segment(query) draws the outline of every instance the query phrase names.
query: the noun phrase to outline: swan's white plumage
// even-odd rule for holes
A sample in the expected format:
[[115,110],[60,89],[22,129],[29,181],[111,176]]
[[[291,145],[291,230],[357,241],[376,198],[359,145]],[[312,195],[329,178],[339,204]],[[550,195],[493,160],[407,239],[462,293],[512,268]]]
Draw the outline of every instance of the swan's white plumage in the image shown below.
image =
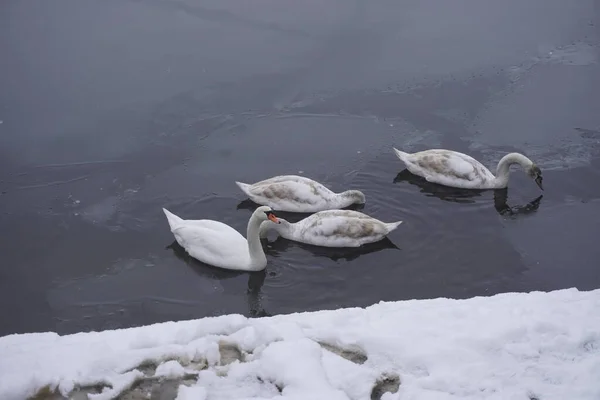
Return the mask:
[[233,228],[223,223],[212,220],[184,220],[163,208],[171,230],[178,244],[183,247],[190,256],[207,264],[226,269],[255,271],[263,269],[266,265],[266,258],[261,248],[256,247],[252,256],[252,243],[248,242],[255,239],[259,246],[258,230],[262,221],[266,220],[265,211],[270,211],[270,207],[259,207],[252,215],[249,222],[249,236],[253,234],[256,238],[251,237],[247,239]]
[[495,176],[484,166],[480,162],[465,154],[448,150],[434,149],[419,152],[411,154],[403,152],[394,148],[396,155],[403,161],[410,172],[424,178],[428,181],[453,187],[466,188],[487,188],[494,184],[495,180]]
[[350,210],[326,210],[314,214],[296,223],[292,223],[280,218],[280,224],[275,224],[269,221],[263,222],[260,229],[260,235],[264,237],[269,230],[275,230],[284,238],[308,244],[326,247],[358,247],[364,244],[379,241],[400,225],[402,221],[386,223],[359,212]]
[[498,162],[497,177],[482,164],[470,156],[459,152],[441,149],[432,149],[414,153],[407,153],[393,148],[396,155],[403,161],[410,172],[426,179],[427,181],[453,187],[468,189],[498,189],[507,187],[509,176],[509,168],[511,164],[520,164],[532,178],[536,179],[536,183],[541,186],[541,172],[533,162],[523,155],[518,153],[510,153],[506,155]]
[[274,177],[252,184],[236,182],[239,188],[255,203],[269,206],[278,211],[299,212],[316,212],[326,210],[343,208],[355,203],[364,203],[364,194],[358,191],[348,191],[341,193],[335,193],[321,184],[309,178],[293,175],[283,175]]

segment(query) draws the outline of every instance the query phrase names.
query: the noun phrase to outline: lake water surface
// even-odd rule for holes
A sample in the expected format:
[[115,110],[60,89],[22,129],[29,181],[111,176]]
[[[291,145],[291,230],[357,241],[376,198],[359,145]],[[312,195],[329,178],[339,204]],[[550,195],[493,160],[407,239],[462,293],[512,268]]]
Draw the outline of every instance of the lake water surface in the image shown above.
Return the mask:
[[[53,330],[62,333],[123,327],[231,313],[254,316],[368,305],[381,301],[441,297],[465,298],[511,291],[550,290],[575,286],[581,290],[600,288],[600,129],[599,2],[595,0],[421,1],[308,1],[59,0],[51,2],[7,0],[0,7],[0,215],[0,334]],[[271,235],[265,245],[269,266],[261,273],[239,273],[212,268],[190,258],[175,242],[161,209],[165,207],[184,218],[221,220],[244,233],[253,208],[233,181],[253,182],[281,174],[300,174],[317,180],[333,190],[361,189],[368,199],[361,211],[384,221],[405,221],[386,241],[356,249],[328,249],[294,243]],[[409,151],[438,147],[467,152],[493,170],[504,153],[515,150],[531,157],[543,170],[545,192],[515,167],[507,191],[463,191],[430,184],[408,173],[392,151],[392,146]],[[294,221],[305,216],[285,214]]]

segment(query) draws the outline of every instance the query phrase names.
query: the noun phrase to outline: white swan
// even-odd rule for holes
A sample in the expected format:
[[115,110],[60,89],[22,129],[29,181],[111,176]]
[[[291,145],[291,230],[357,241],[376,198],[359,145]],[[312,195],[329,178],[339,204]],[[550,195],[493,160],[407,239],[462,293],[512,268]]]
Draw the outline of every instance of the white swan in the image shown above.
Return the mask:
[[316,212],[325,210],[345,208],[355,203],[365,204],[365,195],[357,190],[350,190],[340,193],[335,193],[319,183],[311,179],[294,175],[286,175],[273,177],[253,184],[248,184],[235,181],[239,188],[255,203],[269,206],[279,211],[298,212]]
[[477,160],[465,154],[451,150],[433,149],[410,154],[393,148],[397,156],[403,161],[410,172],[426,179],[427,181],[447,186],[468,189],[499,189],[507,187],[510,173],[510,165],[515,164],[520,165],[530,177],[534,180],[541,190],[543,190],[542,179],[542,173],[539,167],[524,155],[517,153],[510,153],[504,156],[498,163],[496,176]]
[[326,210],[314,214],[296,223],[291,223],[280,217],[278,224],[268,221],[263,222],[260,227],[260,236],[265,238],[269,230],[274,230],[281,236],[290,240],[325,247],[358,247],[364,244],[379,241],[400,225],[402,221],[386,223],[359,212],[350,210]]
[[259,232],[261,222],[268,220],[278,223],[279,221],[270,207],[262,206],[256,209],[249,220],[247,228],[247,240],[237,230],[223,223],[212,220],[184,220],[163,208],[171,230],[176,240],[186,251],[192,257],[207,264],[222,268],[234,270],[255,271],[263,270],[266,266],[267,260],[260,241]]

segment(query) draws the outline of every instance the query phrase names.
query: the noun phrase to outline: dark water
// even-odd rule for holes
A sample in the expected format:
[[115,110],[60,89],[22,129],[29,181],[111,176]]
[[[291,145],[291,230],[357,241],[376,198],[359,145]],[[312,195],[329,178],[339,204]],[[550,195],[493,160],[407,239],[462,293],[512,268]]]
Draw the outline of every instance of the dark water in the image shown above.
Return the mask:
[[[53,1],[5,0],[0,7],[0,334],[51,330],[63,333],[121,327],[231,313],[255,316],[372,304],[379,301],[446,296],[460,298],[510,291],[550,290],[575,286],[582,290],[600,287],[600,88],[598,0],[538,0],[316,1],[57,0]],[[293,173],[312,177],[334,190],[361,189],[368,197],[363,211],[384,221],[405,221],[386,241],[360,249],[323,249],[272,238],[266,246],[269,263],[264,273],[235,273],[209,267],[188,258],[174,242],[160,207],[166,207],[184,218],[213,218],[243,231],[253,210],[233,181],[253,182],[275,175]],[[464,192],[429,184],[406,173],[390,147],[413,151],[439,146],[469,153],[493,169],[504,152],[520,151],[534,159],[544,172],[544,194],[521,172],[515,171],[507,191]]]

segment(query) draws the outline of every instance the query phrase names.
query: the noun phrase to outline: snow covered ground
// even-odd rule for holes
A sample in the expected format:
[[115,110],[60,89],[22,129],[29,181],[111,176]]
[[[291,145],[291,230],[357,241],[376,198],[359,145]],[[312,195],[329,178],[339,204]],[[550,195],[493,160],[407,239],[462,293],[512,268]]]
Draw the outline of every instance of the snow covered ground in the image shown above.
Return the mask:
[[0,400],[24,399],[41,391],[73,397],[75,393],[87,393],[96,400],[113,398],[146,382],[179,379],[175,394],[179,400],[278,398],[312,400],[372,399],[481,399],[600,400],[600,290],[585,292],[570,289],[550,293],[508,294],[465,300],[442,299],[380,303],[364,309],[345,309],[253,319],[232,315],[191,321],[173,322],[129,329],[59,336],[54,333],[12,335],[0,338]]

